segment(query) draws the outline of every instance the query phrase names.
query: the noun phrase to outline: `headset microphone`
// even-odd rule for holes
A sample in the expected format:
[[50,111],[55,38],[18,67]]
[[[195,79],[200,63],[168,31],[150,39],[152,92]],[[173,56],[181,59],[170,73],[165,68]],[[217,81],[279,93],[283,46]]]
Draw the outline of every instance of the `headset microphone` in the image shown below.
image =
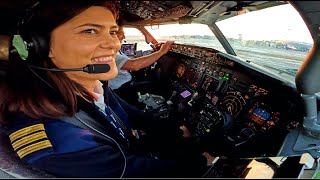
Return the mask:
[[105,73],[109,71],[110,69],[110,68],[109,64],[90,64],[82,68],[71,68],[67,69],[51,68],[45,68],[32,65],[27,65],[30,66],[32,68],[43,70],[58,72],[76,71],[81,71],[86,72],[92,74]]
[[91,73],[95,74],[100,73],[105,73],[109,71],[110,69],[110,68],[109,64],[90,64],[88,65],[84,67],[83,66],[83,71],[91,74]]

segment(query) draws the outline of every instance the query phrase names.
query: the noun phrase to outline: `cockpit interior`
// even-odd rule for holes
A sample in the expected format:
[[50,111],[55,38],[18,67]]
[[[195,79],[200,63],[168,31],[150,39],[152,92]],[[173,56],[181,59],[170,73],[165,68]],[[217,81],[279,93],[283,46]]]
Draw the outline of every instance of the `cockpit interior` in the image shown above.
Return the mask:
[[[159,40],[148,31],[145,26],[160,30],[162,25],[199,23],[207,25],[225,51],[205,45],[182,43],[177,38],[168,53],[164,55],[152,65],[139,71],[130,71],[133,77],[132,84],[137,93],[136,106],[145,111],[151,113],[157,118],[169,120],[176,126],[184,125],[188,128],[197,146],[216,156],[234,161],[239,160],[259,158],[278,157],[296,158],[286,170],[282,167],[282,172],[296,171],[290,175],[278,173],[274,178],[286,176],[290,178],[303,178],[301,160],[305,153],[309,154],[313,163],[309,169],[314,179],[319,165],[317,159],[320,155],[319,98],[320,85],[319,43],[320,24],[319,17],[320,6],[318,2],[303,1],[138,1],[114,1],[124,20],[124,27],[135,28],[141,32],[143,39],[150,48],[146,50],[139,49],[139,42],[129,41],[121,46],[121,50],[131,57],[138,57],[149,54],[158,50],[163,41]],[[290,81],[285,72],[276,73],[265,66],[240,56],[233,48],[216,24],[224,20],[263,9],[282,5],[290,5],[300,14],[313,40],[309,50],[303,51],[306,55]],[[0,14],[2,26],[0,30],[0,60],[0,77],[5,75],[7,51],[5,45],[11,32],[24,9],[33,4],[35,0],[22,1],[18,0],[0,2]],[[10,174],[21,174],[17,177],[43,177],[44,174],[28,169],[19,168],[0,165],[1,169]],[[221,163],[211,167],[204,177],[211,178],[218,177],[235,178],[243,176],[233,174],[226,170],[224,172]],[[3,156],[8,150],[2,150],[0,157],[1,164],[8,160]],[[286,52],[281,50],[280,54],[285,56]],[[268,58],[268,54],[260,60],[262,61]],[[235,22],[235,26],[242,25]],[[232,29],[237,32],[237,27]]]

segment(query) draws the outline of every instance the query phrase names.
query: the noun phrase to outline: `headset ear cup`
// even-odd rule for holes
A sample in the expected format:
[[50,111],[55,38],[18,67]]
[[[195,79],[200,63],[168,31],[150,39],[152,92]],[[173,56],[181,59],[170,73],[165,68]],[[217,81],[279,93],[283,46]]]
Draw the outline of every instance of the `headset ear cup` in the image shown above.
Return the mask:
[[24,42],[23,38],[19,35],[13,35],[10,40],[11,44],[9,48],[9,50],[10,56],[17,57],[23,60],[26,60],[29,54],[28,51],[26,44]]
[[41,36],[37,34],[33,33],[32,35],[31,33],[30,39],[31,43],[29,48],[31,49],[29,50],[31,53],[33,55],[29,57],[36,60],[43,60],[47,58],[48,58],[49,52],[48,41],[47,43],[46,39]]
[[23,60],[27,60],[27,62],[39,63],[40,62],[47,58],[48,58],[49,53],[49,49],[47,41],[41,36],[37,34],[33,33],[31,34],[24,34],[23,36],[19,35],[14,35],[12,39],[12,44],[9,50],[10,54],[13,56],[18,57]]

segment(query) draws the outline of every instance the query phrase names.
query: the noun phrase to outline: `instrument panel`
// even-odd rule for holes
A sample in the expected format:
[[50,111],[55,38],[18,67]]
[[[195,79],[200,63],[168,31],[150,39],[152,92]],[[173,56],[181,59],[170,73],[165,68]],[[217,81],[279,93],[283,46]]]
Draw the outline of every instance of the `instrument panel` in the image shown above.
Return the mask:
[[[208,108],[215,109],[214,112],[219,111],[232,117],[233,124],[233,128],[230,134],[234,133],[234,135],[225,135],[231,141],[241,141],[233,143],[235,147],[245,142],[243,139],[233,140],[237,137],[244,136],[247,138],[254,136],[276,136],[272,138],[277,138],[274,131],[285,132],[296,127],[302,119],[301,111],[296,102],[300,95],[296,94],[284,98],[283,94],[289,95],[291,92],[285,88],[280,86],[276,80],[271,80],[265,75],[259,72],[253,72],[253,70],[227,58],[219,55],[218,52],[212,49],[195,47],[183,45],[173,45],[171,52],[175,52],[174,56],[177,61],[175,72],[172,79],[175,84],[175,89],[182,97],[182,101],[178,102],[179,106],[178,110],[187,115],[191,115],[190,117],[186,117],[191,125],[195,127],[194,131],[197,135],[212,131],[212,124],[208,123],[208,118],[209,117],[216,120],[214,122],[223,119],[221,115],[215,116]],[[192,108],[185,108],[190,105]],[[226,129],[225,133],[229,133]]]
[[270,98],[268,87],[264,87],[256,80],[251,78],[245,74],[233,69],[235,64],[231,63],[227,60],[216,56],[215,61],[203,61],[192,58],[185,58],[179,60],[176,70],[176,78],[189,89],[194,92],[198,92],[204,97],[205,101],[216,106],[220,110],[228,113],[236,119],[241,119],[241,121],[246,121],[242,124],[250,127],[257,131],[265,132],[271,129],[278,123],[280,112],[273,109],[271,104],[264,102],[263,99]]

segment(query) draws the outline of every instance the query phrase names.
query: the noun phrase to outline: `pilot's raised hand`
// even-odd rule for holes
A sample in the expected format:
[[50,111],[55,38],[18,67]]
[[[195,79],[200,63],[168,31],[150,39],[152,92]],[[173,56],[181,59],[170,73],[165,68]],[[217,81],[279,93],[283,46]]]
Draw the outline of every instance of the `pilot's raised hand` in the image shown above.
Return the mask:
[[161,46],[159,50],[161,52],[163,53],[161,54],[165,54],[170,50],[171,46],[174,42],[175,41],[168,41],[163,44]]

